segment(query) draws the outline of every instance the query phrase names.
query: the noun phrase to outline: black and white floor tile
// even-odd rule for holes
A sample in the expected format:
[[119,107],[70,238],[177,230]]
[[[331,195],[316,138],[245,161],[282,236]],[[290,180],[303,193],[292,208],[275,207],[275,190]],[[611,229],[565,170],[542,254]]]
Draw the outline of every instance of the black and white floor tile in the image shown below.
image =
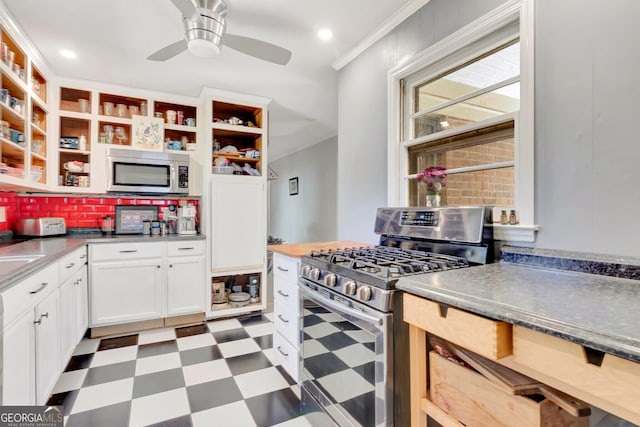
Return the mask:
[[48,404],[64,405],[65,426],[74,427],[162,426],[181,427],[185,426],[264,427],[307,427],[311,425],[300,415],[299,400],[299,387],[275,361],[272,344],[273,321],[271,313],[250,317],[213,321],[194,326],[151,330],[121,337],[97,339],[85,339],[78,345],[70,362],[58,381]]

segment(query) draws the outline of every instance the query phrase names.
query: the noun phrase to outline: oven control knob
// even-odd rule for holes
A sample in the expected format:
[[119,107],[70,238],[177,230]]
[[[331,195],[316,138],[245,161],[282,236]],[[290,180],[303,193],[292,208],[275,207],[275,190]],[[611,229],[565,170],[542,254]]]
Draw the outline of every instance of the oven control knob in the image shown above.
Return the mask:
[[355,295],[356,293],[357,286],[355,281],[352,280],[346,281],[343,286],[343,292],[348,295]]
[[337,275],[333,273],[331,273],[325,276],[324,282],[325,286],[331,287],[335,287],[337,283]]
[[309,277],[309,274],[311,270],[311,267],[308,265],[303,265],[301,269],[301,276],[304,277]]
[[371,299],[372,295],[372,291],[370,286],[363,286],[358,289],[358,295],[359,299],[363,301],[367,301]]
[[308,276],[310,279],[315,280],[319,280],[321,273],[321,272],[319,268],[312,268],[309,273]]

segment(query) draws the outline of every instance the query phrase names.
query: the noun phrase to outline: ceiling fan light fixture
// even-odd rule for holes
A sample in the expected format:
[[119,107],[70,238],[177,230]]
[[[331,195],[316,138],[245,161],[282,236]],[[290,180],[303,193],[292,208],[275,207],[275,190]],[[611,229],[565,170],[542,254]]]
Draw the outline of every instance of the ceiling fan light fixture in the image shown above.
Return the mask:
[[199,39],[192,39],[187,41],[188,50],[195,55],[199,57],[214,57],[220,53],[220,47],[211,41],[207,40]]

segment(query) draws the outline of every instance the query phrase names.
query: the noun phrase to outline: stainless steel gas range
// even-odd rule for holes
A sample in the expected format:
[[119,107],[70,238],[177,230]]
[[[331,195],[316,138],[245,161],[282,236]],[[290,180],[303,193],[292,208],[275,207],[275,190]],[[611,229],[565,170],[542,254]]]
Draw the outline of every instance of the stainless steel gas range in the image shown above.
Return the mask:
[[368,248],[348,248],[323,252],[312,252],[302,258],[299,281],[301,300],[301,409],[313,425],[324,426],[335,424],[342,426],[409,426],[408,329],[402,318],[402,293],[395,290],[395,283],[402,276],[458,269],[492,262],[493,256],[490,207],[453,207],[449,208],[380,208],[376,213],[375,232],[380,235],[380,245]]

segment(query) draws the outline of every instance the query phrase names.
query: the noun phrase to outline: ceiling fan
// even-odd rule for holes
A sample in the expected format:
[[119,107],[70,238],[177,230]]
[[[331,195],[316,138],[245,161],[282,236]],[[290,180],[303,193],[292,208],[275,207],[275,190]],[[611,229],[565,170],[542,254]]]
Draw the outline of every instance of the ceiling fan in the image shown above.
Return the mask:
[[146,58],[155,61],[165,61],[186,50],[197,56],[206,57],[214,56],[220,52],[220,46],[224,45],[235,50],[260,59],[281,65],[286,65],[291,57],[291,51],[267,42],[243,36],[225,33],[227,8],[226,3],[222,0],[170,0],[182,14],[185,32],[185,39],[171,44],[159,50]]

